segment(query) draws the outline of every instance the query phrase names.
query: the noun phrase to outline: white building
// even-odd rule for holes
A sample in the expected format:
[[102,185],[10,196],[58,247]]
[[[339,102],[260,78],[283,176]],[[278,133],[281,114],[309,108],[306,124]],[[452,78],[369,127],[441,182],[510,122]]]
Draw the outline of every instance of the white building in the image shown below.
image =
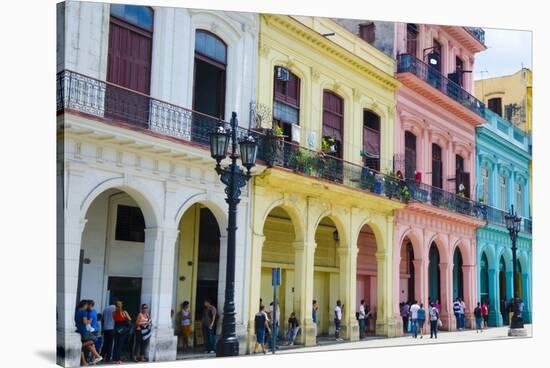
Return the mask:
[[[173,330],[178,320],[171,317],[171,310],[179,312],[182,300],[190,300],[193,315],[207,296],[215,300],[221,317],[224,302],[227,211],[224,188],[216,174],[207,146],[208,133],[220,118],[228,121],[232,111],[237,112],[241,125],[248,127],[249,106],[256,93],[258,26],[257,14],[156,7],[133,6],[68,1],[58,4],[58,101],[58,184],[57,309],[58,363],[65,366],[79,366],[81,344],[79,335],[75,333],[74,312],[77,299],[94,299],[98,311],[120,298],[130,314],[135,314],[141,302],[149,304],[154,328],[149,355],[150,360],[176,360],[177,340]],[[238,213],[236,290],[237,332],[244,353],[248,300],[245,275],[249,274],[249,254],[250,218],[248,190],[244,190]]]

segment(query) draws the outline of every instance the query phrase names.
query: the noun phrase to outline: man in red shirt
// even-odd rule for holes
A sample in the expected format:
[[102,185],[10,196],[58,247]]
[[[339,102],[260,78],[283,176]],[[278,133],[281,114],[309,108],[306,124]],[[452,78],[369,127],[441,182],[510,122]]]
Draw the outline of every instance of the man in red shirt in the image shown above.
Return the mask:
[[482,306],[481,307],[481,312],[483,320],[483,328],[487,328],[488,326],[488,306],[486,302],[483,302]]

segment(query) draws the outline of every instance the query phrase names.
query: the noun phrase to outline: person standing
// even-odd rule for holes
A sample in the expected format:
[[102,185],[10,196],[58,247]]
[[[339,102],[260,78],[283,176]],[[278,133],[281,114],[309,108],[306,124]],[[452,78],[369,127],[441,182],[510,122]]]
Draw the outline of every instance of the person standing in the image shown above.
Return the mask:
[[334,313],[335,331],[335,335],[336,341],[343,341],[343,340],[340,336],[341,323],[344,306],[339,299],[338,301],[337,299],[336,305],[334,309]]
[[474,309],[474,313],[476,328],[476,333],[483,332],[482,325],[482,311],[480,303],[478,301],[476,308]]
[[461,309],[459,298],[456,298],[453,303],[453,310],[456,321],[456,326],[457,330],[460,330],[461,328],[460,315],[460,307]]
[[114,334],[114,346],[113,361],[117,364],[122,364],[122,356],[126,347],[127,340],[130,333],[131,327],[131,318],[127,311],[123,309],[123,302],[118,300],[115,304],[115,311],[113,314],[113,318],[115,323]]
[[256,341],[253,353],[255,354],[257,352],[258,346],[261,346],[263,354],[266,354],[265,341],[266,337],[265,335],[266,331],[270,331],[269,321],[265,312],[265,307],[260,304],[259,311],[255,316],[254,325],[255,329]]
[[89,330],[96,338],[94,344],[97,352],[101,351],[102,340],[98,316],[97,311],[94,309],[95,303],[93,300],[88,300],[87,310],[90,329]]
[[430,320],[430,338],[437,338],[438,323],[439,317],[439,310],[437,309],[433,303],[430,306],[429,316]]
[[466,306],[464,300],[461,298],[459,298],[460,306],[460,311],[459,309],[460,317],[460,321],[461,329],[464,330],[465,328],[465,318]]
[[115,323],[113,318],[113,314],[116,308],[115,305],[111,304],[104,309],[102,315],[103,346],[102,347],[101,354],[106,362],[110,362],[112,358],[113,354],[114,330]]
[[189,301],[184,301],[182,304],[181,317],[181,321],[180,321],[183,338],[183,350],[187,349],[190,345],[189,343],[189,339],[191,335],[191,316],[190,305]]
[[515,300],[512,298],[509,303],[508,306],[508,319],[510,326],[512,323],[516,307],[515,304]]
[[75,313],[75,323],[77,330],[81,337],[82,346],[81,357],[81,365],[87,365],[86,356],[83,352],[87,351],[92,354],[93,360],[93,365],[99,362],[103,359],[95,349],[95,343],[96,337],[90,332],[89,327],[90,321],[88,318],[88,301],[83,300],[79,303],[77,311]]
[[418,329],[420,336],[421,340],[423,337],[423,333],[426,316],[426,311],[423,307],[423,303],[421,303],[420,306],[420,308],[417,313],[418,317]]
[[315,327],[315,336],[317,336],[318,329],[317,324],[318,324],[317,315],[318,308],[317,301],[315,300],[313,300],[312,305],[312,320]]
[[440,313],[441,309],[441,305],[439,301],[439,299],[436,299],[435,303],[433,304],[436,309],[437,309],[438,313]]
[[144,362],[145,360],[145,353],[148,347],[149,339],[151,335],[151,321],[147,304],[142,304],[141,309],[136,318],[135,327],[135,335],[134,333],[135,340],[134,361],[137,362],[139,361]]
[[359,326],[360,338],[361,339],[365,337],[366,325],[366,317],[364,301],[365,300],[361,300],[360,303],[358,315]]
[[418,306],[416,299],[411,306],[410,310],[411,330],[413,338],[417,339],[418,333],[418,312],[420,308],[419,304]]
[[[272,351],[274,348],[274,341],[278,341],[280,333],[280,328],[279,330],[280,322],[280,311],[279,304],[277,304],[276,313],[275,313],[274,312],[274,304],[275,303],[271,302],[269,308],[269,318],[271,322],[271,330],[273,333],[277,332],[277,336],[272,335],[272,337],[269,341],[269,347]],[[273,315],[276,314],[275,319]]]
[[403,330],[404,334],[408,333],[408,329],[409,313],[409,307],[408,303],[405,303],[403,302],[400,309],[400,314],[402,318],[403,324]]
[[294,341],[300,329],[298,320],[297,320],[295,312],[292,312],[289,318],[288,323],[288,331],[286,337],[287,345],[291,346],[294,345]]
[[207,353],[216,353],[216,336],[215,338],[216,330],[217,314],[217,310],[212,304],[211,300],[207,297],[204,301],[204,307],[202,321],[204,340],[205,338],[205,348]]
[[500,311],[502,318],[503,324],[506,325],[507,325],[507,317],[506,319],[507,313],[506,314],[507,308],[507,304],[505,299],[501,299],[500,304]]
[[488,328],[488,306],[486,301],[484,301],[481,306],[481,310],[483,322],[483,328]]

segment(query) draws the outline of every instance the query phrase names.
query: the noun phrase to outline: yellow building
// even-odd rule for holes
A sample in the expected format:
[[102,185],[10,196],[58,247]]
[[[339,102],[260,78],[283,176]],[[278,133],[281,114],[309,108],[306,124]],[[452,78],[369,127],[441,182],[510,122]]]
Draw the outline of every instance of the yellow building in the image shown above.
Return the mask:
[[[344,305],[341,334],[343,338],[355,340],[360,337],[355,312],[362,298],[375,316],[368,330],[380,335],[395,336],[395,326],[392,295],[392,259],[393,211],[404,207],[397,189],[392,196],[391,177],[382,175],[392,169],[395,90],[400,84],[393,77],[394,61],[331,20],[323,18],[261,15],[257,106],[273,111],[273,119],[259,119],[259,128],[275,128],[285,136],[279,139],[275,164],[254,178],[251,203],[253,228],[249,316],[249,353],[255,344],[254,319],[261,300],[267,309],[272,300],[271,269],[279,266],[282,270],[282,283],[278,294],[280,309],[280,327],[285,331],[290,313],[295,312],[302,328],[299,340],[307,346],[316,344],[317,336],[333,335],[335,330],[334,311],[337,299]],[[318,302],[317,323],[313,323],[312,300]],[[363,168],[364,163],[373,170]]]
[[478,99],[483,101],[487,107],[501,116],[527,132],[531,132],[532,124],[531,92],[532,88],[532,71],[527,68],[523,68],[512,75],[483,79],[475,81],[475,94]]

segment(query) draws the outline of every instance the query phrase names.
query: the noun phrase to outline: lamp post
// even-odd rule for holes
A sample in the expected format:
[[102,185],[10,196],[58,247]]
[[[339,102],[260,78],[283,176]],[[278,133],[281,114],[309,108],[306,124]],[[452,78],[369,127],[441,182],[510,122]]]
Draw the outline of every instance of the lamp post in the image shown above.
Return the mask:
[[[236,222],[237,206],[240,201],[241,188],[245,186],[248,180],[252,177],[251,170],[255,165],[257,152],[257,144],[252,137],[248,136],[237,143],[237,114],[233,111],[231,119],[231,127],[229,131],[224,127],[224,122],[220,123],[210,135],[210,143],[211,157],[217,161],[215,169],[221,180],[226,186],[225,191],[227,195],[226,201],[229,208],[227,234],[227,258],[225,300],[223,310],[222,335],[216,346],[216,356],[235,356],[239,354],[239,343],[236,335],[235,302],[234,298],[235,290],[235,272],[236,234],[237,226]],[[232,149],[229,155],[231,162],[227,167],[221,167],[221,161],[226,158],[230,140]],[[246,169],[246,172],[238,166],[237,160],[240,156],[243,165]],[[237,151],[237,145],[239,145],[239,155]]]
[[513,204],[509,213],[505,215],[506,226],[510,236],[512,243],[512,251],[513,273],[513,287],[514,309],[510,325],[510,329],[519,329],[523,328],[523,324],[521,320],[517,318],[516,311],[517,308],[516,303],[518,303],[517,284],[517,248],[516,246],[518,233],[520,232],[521,219],[514,210]]

